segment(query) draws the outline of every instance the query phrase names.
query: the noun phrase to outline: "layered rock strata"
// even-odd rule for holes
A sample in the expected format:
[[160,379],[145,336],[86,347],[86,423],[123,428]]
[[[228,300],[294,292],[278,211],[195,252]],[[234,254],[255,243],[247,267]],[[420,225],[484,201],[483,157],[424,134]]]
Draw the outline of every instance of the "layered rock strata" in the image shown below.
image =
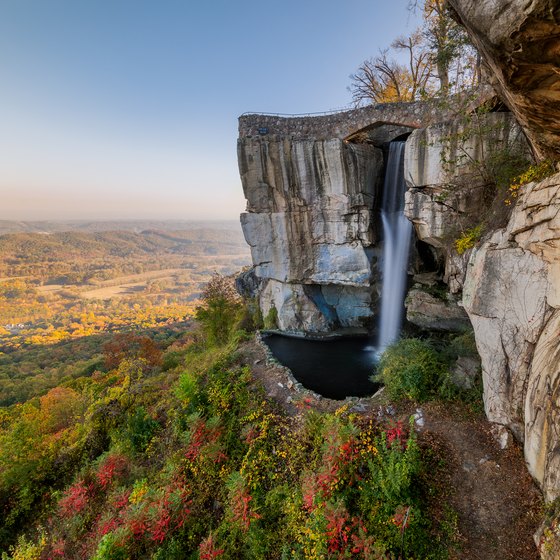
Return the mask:
[[484,167],[490,167],[495,156],[507,153],[509,158],[518,155],[530,159],[529,147],[524,134],[511,114],[506,112],[497,112],[473,117],[472,121],[455,120],[436,124],[414,131],[407,140],[405,155],[405,177],[408,187],[406,195],[405,214],[414,224],[419,239],[437,248],[445,247],[460,231],[462,217],[468,214],[481,216],[484,186]]
[[273,317],[282,331],[326,332],[337,328],[362,326],[371,317],[377,295],[375,289],[376,266],[375,231],[372,219],[383,159],[381,150],[370,145],[346,143],[339,139],[313,140],[253,136],[239,139],[238,150],[240,173],[247,203],[247,212],[240,217],[245,237],[251,248],[255,276],[260,280],[259,296],[262,315]]
[[440,279],[447,287],[450,294],[445,301],[438,300],[418,286],[410,292],[406,303],[408,320],[425,329],[448,330],[461,330],[468,326],[468,318],[461,306],[460,297],[467,269],[468,255],[457,255],[452,242],[472,223],[479,223],[489,210],[485,205],[486,194],[482,170],[504,154],[530,159],[530,149],[522,130],[510,113],[497,112],[471,116],[471,121],[455,120],[436,124],[414,131],[407,140],[405,154],[405,177],[408,187],[405,199],[405,214],[414,225],[418,239],[430,246],[444,264],[444,269]]

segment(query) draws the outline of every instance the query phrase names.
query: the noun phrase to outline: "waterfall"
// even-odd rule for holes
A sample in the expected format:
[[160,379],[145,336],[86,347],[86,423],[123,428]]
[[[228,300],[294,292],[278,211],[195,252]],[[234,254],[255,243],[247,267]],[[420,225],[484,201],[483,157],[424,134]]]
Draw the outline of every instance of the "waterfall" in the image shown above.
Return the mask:
[[377,352],[382,353],[386,347],[395,341],[398,337],[401,327],[407,278],[407,269],[412,231],[412,223],[404,217],[404,194],[405,190],[404,171],[404,154],[405,142],[401,141],[390,142],[384,183],[381,213],[384,241],[381,270],[382,274],[381,307]]

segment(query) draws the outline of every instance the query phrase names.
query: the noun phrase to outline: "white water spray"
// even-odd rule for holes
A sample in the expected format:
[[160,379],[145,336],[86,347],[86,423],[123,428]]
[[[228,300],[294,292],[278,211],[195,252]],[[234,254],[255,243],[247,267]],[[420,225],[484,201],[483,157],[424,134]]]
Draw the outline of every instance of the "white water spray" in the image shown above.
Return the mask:
[[397,141],[390,143],[384,183],[381,213],[384,241],[381,270],[382,274],[381,305],[379,332],[377,347],[378,354],[382,353],[386,347],[397,340],[402,323],[403,307],[407,278],[407,269],[412,231],[412,224],[404,215],[404,194],[405,190],[404,171],[404,154],[405,142]]

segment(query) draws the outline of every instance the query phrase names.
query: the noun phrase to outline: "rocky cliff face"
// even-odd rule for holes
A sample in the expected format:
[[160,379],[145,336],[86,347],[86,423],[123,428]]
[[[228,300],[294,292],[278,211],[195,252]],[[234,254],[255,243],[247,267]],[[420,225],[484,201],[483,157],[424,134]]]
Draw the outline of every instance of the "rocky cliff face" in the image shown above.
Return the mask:
[[[550,500],[560,496],[560,419],[557,406],[560,384],[560,175],[526,186],[516,201],[506,226],[489,233],[479,247],[459,257],[450,243],[460,232],[461,222],[468,212],[481,217],[485,211],[483,197],[476,193],[480,186],[467,163],[447,167],[445,161],[480,161],[498,150],[527,153],[527,146],[514,119],[508,113],[487,114],[484,129],[495,133],[472,137],[460,146],[449,146],[449,138],[462,137],[463,127],[457,121],[432,126],[413,132],[406,143],[405,173],[409,186],[406,197],[406,214],[415,226],[418,238],[440,253],[445,264],[442,278],[468,314],[473,327],[482,364],[485,410],[490,420],[511,430],[518,440],[524,442],[526,459],[529,469]],[[428,328],[448,317],[450,304],[432,297],[416,288],[409,293],[407,304],[410,318]]]
[[240,216],[245,237],[251,248],[255,275],[260,279],[259,298],[264,316],[270,313],[277,316],[277,326],[283,331],[323,332],[342,327],[359,327],[371,317],[377,296],[375,289],[376,266],[375,229],[372,219],[372,210],[375,204],[383,159],[381,150],[370,145],[346,143],[338,139],[325,140],[295,139],[283,137],[252,136],[239,139],[238,145],[239,167],[245,195],[248,202],[247,212]]
[[[560,174],[524,187],[514,204],[510,217],[486,234],[477,248],[458,256],[451,243],[471,220],[492,213],[478,165],[492,160],[497,151],[527,155],[530,150],[516,120],[508,113],[493,113],[482,117],[484,134],[464,135],[464,123],[453,121],[426,126],[410,134],[405,150],[406,214],[414,224],[418,240],[431,254],[432,267],[415,276],[416,283],[407,298],[408,318],[425,329],[461,330],[472,323],[482,363],[485,410],[491,421],[510,430],[524,446],[527,465],[550,501],[560,496],[560,252]],[[364,324],[376,313],[378,294],[377,214],[382,162],[382,151],[370,144],[352,144],[339,138],[314,139],[302,134],[258,134],[252,131],[239,139],[239,166],[248,207],[241,219],[245,236],[251,247],[255,267],[250,279],[263,311],[284,331],[320,332]],[[543,139],[550,153],[552,133]],[[448,296],[441,297],[442,282],[448,287]]]
[[474,224],[480,223],[489,210],[487,187],[484,178],[493,162],[504,154],[530,159],[530,150],[522,130],[510,113],[499,112],[474,116],[472,121],[454,120],[436,124],[413,132],[407,140],[405,155],[405,177],[408,187],[405,199],[405,215],[413,222],[418,240],[428,245],[436,255],[435,262],[443,264],[443,270],[439,271],[439,280],[446,284],[449,293],[446,300],[438,299],[425,292],[420,284],[410,291],[406,303],[408,320],[423,328],[439,330],[457,330],[467,328],[469,321],[461,305],[460,298],[467,268],[468,255],[458,255],[453,245],[454,240]]
[[[451,243],[474,217],[493,213],[478,164],[490,161],[496,150],[527,155],[530,150],[517,121],[529,139],[533,154],[560,161],[560,7],[555,0],[493,0],[449,0],[494,76],[494,86],[515,116],[499,113],[484,115],[483,134],[465,134],[465,123],[434,115],[434,107],[377,106],[332,117],[289,119],[254,116],[240,124],[239,165],[248,208],[242,216],[243,229],[256,263],[251,280],[265,315],[270,312],[281,330],[315,332],[365,324],[377,310],[377,209],[382,163],[381,151],[370,144],[346,143],[364,133],[370,143],[380,122],[419,128],[406,140],[405,175],[408,185],[405,213],[414,224],[417,237],[432,264],[415,278],[416,282],[407,299],[408,319],[425,329],[461,330],[471,322],[482,364],[485,409],[489,420],[510,430],[523,445],[528,468],[550,502],[560,496],[560,174],[523,187],[509,218],[489,231],[476,248],[458,256]],[[560,539],[550,531],[541,540],[543,558],[556,558]],[[441,297],[442,282],[449,288],[447,296]]]
[[524,2],[517,0],[494,0],[490,2],[475,0],[449,0],[474,43],[491,69],[495,88],[514,113],[530,138],[536,152],[543,157],[560,159],[560,6],[556,0],[535,0]]
[[[471,254],[466,278],[464,303],[473,324],[483,365],[485,405],[490,420],[506,425],[524,442],[525,455],[529,469],[543,489],[547,500],[560,497],[560,436],[558,407],[560,378],[560,217],[559,195],[560,174],[539,183],[527,185],[522,193],[506,228],[497,231]],[[480,2],[476,0],[449,0],[494,76],[494,86],[515,114],[530,139],[536,155],[559,162],[560,158],[560,4],[554,0]],[[545,547],[541,548],[542,558],[556,558],[560,549],[560,540],[555,532],[549,532]]]
[[560,496],[560,418],[558,408],[560,378],[560,173],[541,182],[527,185],[517,203],[507,227],[497,231],[470,255],[463,301],[473,325],[483,368],[485,409],[490,420],[509,427],[525,446],[525,455],[530,472],[540,484],[549,500]]

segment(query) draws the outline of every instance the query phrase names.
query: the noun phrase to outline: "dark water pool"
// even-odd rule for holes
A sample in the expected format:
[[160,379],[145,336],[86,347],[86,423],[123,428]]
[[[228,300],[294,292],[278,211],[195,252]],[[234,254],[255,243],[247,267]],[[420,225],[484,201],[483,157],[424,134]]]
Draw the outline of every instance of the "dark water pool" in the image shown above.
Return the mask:
[[262,338],[278,361],[289,368],[297,380],[306,388],[312,390],[325,397],[339,400],[351,396],[370,396],[378,389],[379,385],[373,383],[368,379],[375,372],[375,355],[371,348],[371,341],[366,338],[343,338],[320,341],[287,337],[279,335],[272,335]]

